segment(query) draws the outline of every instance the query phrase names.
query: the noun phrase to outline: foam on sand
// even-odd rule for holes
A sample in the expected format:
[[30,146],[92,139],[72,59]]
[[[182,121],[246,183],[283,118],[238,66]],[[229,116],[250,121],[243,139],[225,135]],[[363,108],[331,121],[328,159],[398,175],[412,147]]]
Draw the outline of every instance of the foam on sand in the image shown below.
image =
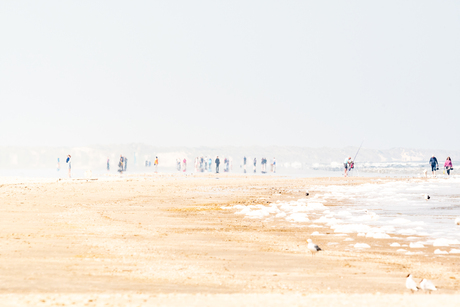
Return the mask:
[[353,246],[356,248],[370,248],[371,246],[365,243],[357,243]]

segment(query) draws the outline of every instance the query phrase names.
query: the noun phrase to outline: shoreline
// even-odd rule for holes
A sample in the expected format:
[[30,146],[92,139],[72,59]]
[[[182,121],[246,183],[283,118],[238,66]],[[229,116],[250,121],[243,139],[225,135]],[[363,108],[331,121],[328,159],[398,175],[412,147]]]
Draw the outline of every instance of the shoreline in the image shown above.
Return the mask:
[[[334,299],[343,296],[353,301],[360,296],[372,301],[377,292],[382,298],[375,302],[391,301],[397,297],[406,300],[405,276],[410,272],[417,279],[426,278],[432,280],[439,289],[434,296],[453,304],[458,298],[460,263],[457,255],[433,255],[434,246],[425,248],[432,256],[399,254],[389,245],[393,240],[358,237],[356,233],[341,237],[327,228],[301,227],[282,221],[265,222],[246,218],[222,207],[256,205],[268,205],[277,201],[289,201],[302,198],[307,188],[315,196],[314,186],[379,184],[383,181],[406,181],[399,179],[358,177],[340,178],[295,178],[228,175],[217,179],[204,177],[196,180],[175,176],[127,177],[120,180],[67,180],[21,184],[2,184],[0,188],[1,213],[4,219],[0,232],[5,248],[0,254],[2,272],[0,296],[22,301],[31,296],[72,297],[72,293],[81,298],[95,297],[105,302],[117,293],[162,303],[157,294],[183,305],[180,296],[205,296],[202,301],[222,300],[225,295],[245,296],[262,295],[257,300],[268,300],[271,295],[300,303],[303,296],[320,295]],[[309,237],[325,250],[312,258],[306,251],[306,241]],[[372,244],[372,249],[349,249],[350,242]],[[343,202],[332,200],[325,207],[348,206]],[[310,236],[315,231],[324,235]],[[110,296],[106,299],[101,299],[104,293]]]

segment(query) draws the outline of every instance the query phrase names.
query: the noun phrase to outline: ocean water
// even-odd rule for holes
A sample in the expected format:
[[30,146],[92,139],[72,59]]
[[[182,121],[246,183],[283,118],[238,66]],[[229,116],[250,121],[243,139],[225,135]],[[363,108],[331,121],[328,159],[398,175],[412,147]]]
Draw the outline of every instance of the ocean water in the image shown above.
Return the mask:
[[[420,251],[425,246],[430,245],[438,247],[437,254],[454,253],[460,253],[460,226],[455,224],[455,219],[460,216],[460,178],[456,177],[444,178],[392,180],[373,179],[371,183],[353,186],[334,185],[330,186],[314,186],[314,197],[300,199],[287,202],[278,202],[265,206],[260,205],[224,207],[250,219],[258,219],[268,223],[279,221],[287,222],[300,227],[319,228],[330,228],[336,236],[342,236],[346,237],[350,234],[378,239],[387,240],[388,244],[393,243],[395,248],[400,245],[393,241],[404,237],[407,242],[406,250],[400,249],[409,255],[424,252]],[[324,206],[325,203],[343,203],[343,205],[331,206]],[[360,243],[356,243],[356,248],[371,248]],[[312,232],[311,235],[319,235],[319,232]],[[424,195],[429,195],[430,199],[426,200]],[[348,237],[346,240],[354,241]]]

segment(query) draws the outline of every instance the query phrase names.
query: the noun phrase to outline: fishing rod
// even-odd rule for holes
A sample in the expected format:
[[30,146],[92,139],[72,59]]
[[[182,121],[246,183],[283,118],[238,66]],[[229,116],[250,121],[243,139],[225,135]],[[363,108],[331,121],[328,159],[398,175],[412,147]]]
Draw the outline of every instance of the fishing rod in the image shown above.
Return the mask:
[[363,140],[359,148],[358,149],[357,154],[356,152],[355,156],[353,160],[353,164],[354,162],[355,164],[356,158],[364,142],[364,140]]
[[351,170],[354,170],[354,167],[356,163],[356,158],[364,142],[364,140],[363,140],[359,148],[358,149],[357,153],[355,155],[353,160],[352,161],[352,166]]

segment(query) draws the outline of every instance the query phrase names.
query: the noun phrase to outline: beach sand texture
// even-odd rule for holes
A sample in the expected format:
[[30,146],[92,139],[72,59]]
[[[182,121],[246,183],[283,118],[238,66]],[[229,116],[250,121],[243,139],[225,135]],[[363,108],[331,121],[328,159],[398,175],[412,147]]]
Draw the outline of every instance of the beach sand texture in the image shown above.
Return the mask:
[[[403,255],[379,239],[349,235],[355,242],[371,244],[371,249],[346,250],[350,242],[338,239],[329,228],[299,227],[295,224],[284,221],[265,222],[246,218],[222,207],[254,204],[267,205],[278,200],[303,199],[307,188],[313,196],[317,185],[357,185],[370,182],[371,178],[295,178],[248,176],[206,174],[193,176],[157,175],[113,177],[96,180],[68,180],[2,184],[0,188],[1,217],[0,236],[2,247],[0,254],[0,306],[59,306],[81,305],[94,306],[134,306],[145,305],[190,306],[245,306],[249,305],[336,306],[434,305],[458,306],[460,299],[460,263],[458,255],[434,255],[435,247],[427,247],[431,255]],[[411,272],[417,281],[426,278],[433,281],[440,290],[431,295],[420,293],[411,294],[405,287],[405,276]],[[309,237],[324,250],[311,257],[306,248]],[[339,202],[331,200],[323,204],[328,207],[337,206]],[[325,235],[311,237],[314,230]]]

